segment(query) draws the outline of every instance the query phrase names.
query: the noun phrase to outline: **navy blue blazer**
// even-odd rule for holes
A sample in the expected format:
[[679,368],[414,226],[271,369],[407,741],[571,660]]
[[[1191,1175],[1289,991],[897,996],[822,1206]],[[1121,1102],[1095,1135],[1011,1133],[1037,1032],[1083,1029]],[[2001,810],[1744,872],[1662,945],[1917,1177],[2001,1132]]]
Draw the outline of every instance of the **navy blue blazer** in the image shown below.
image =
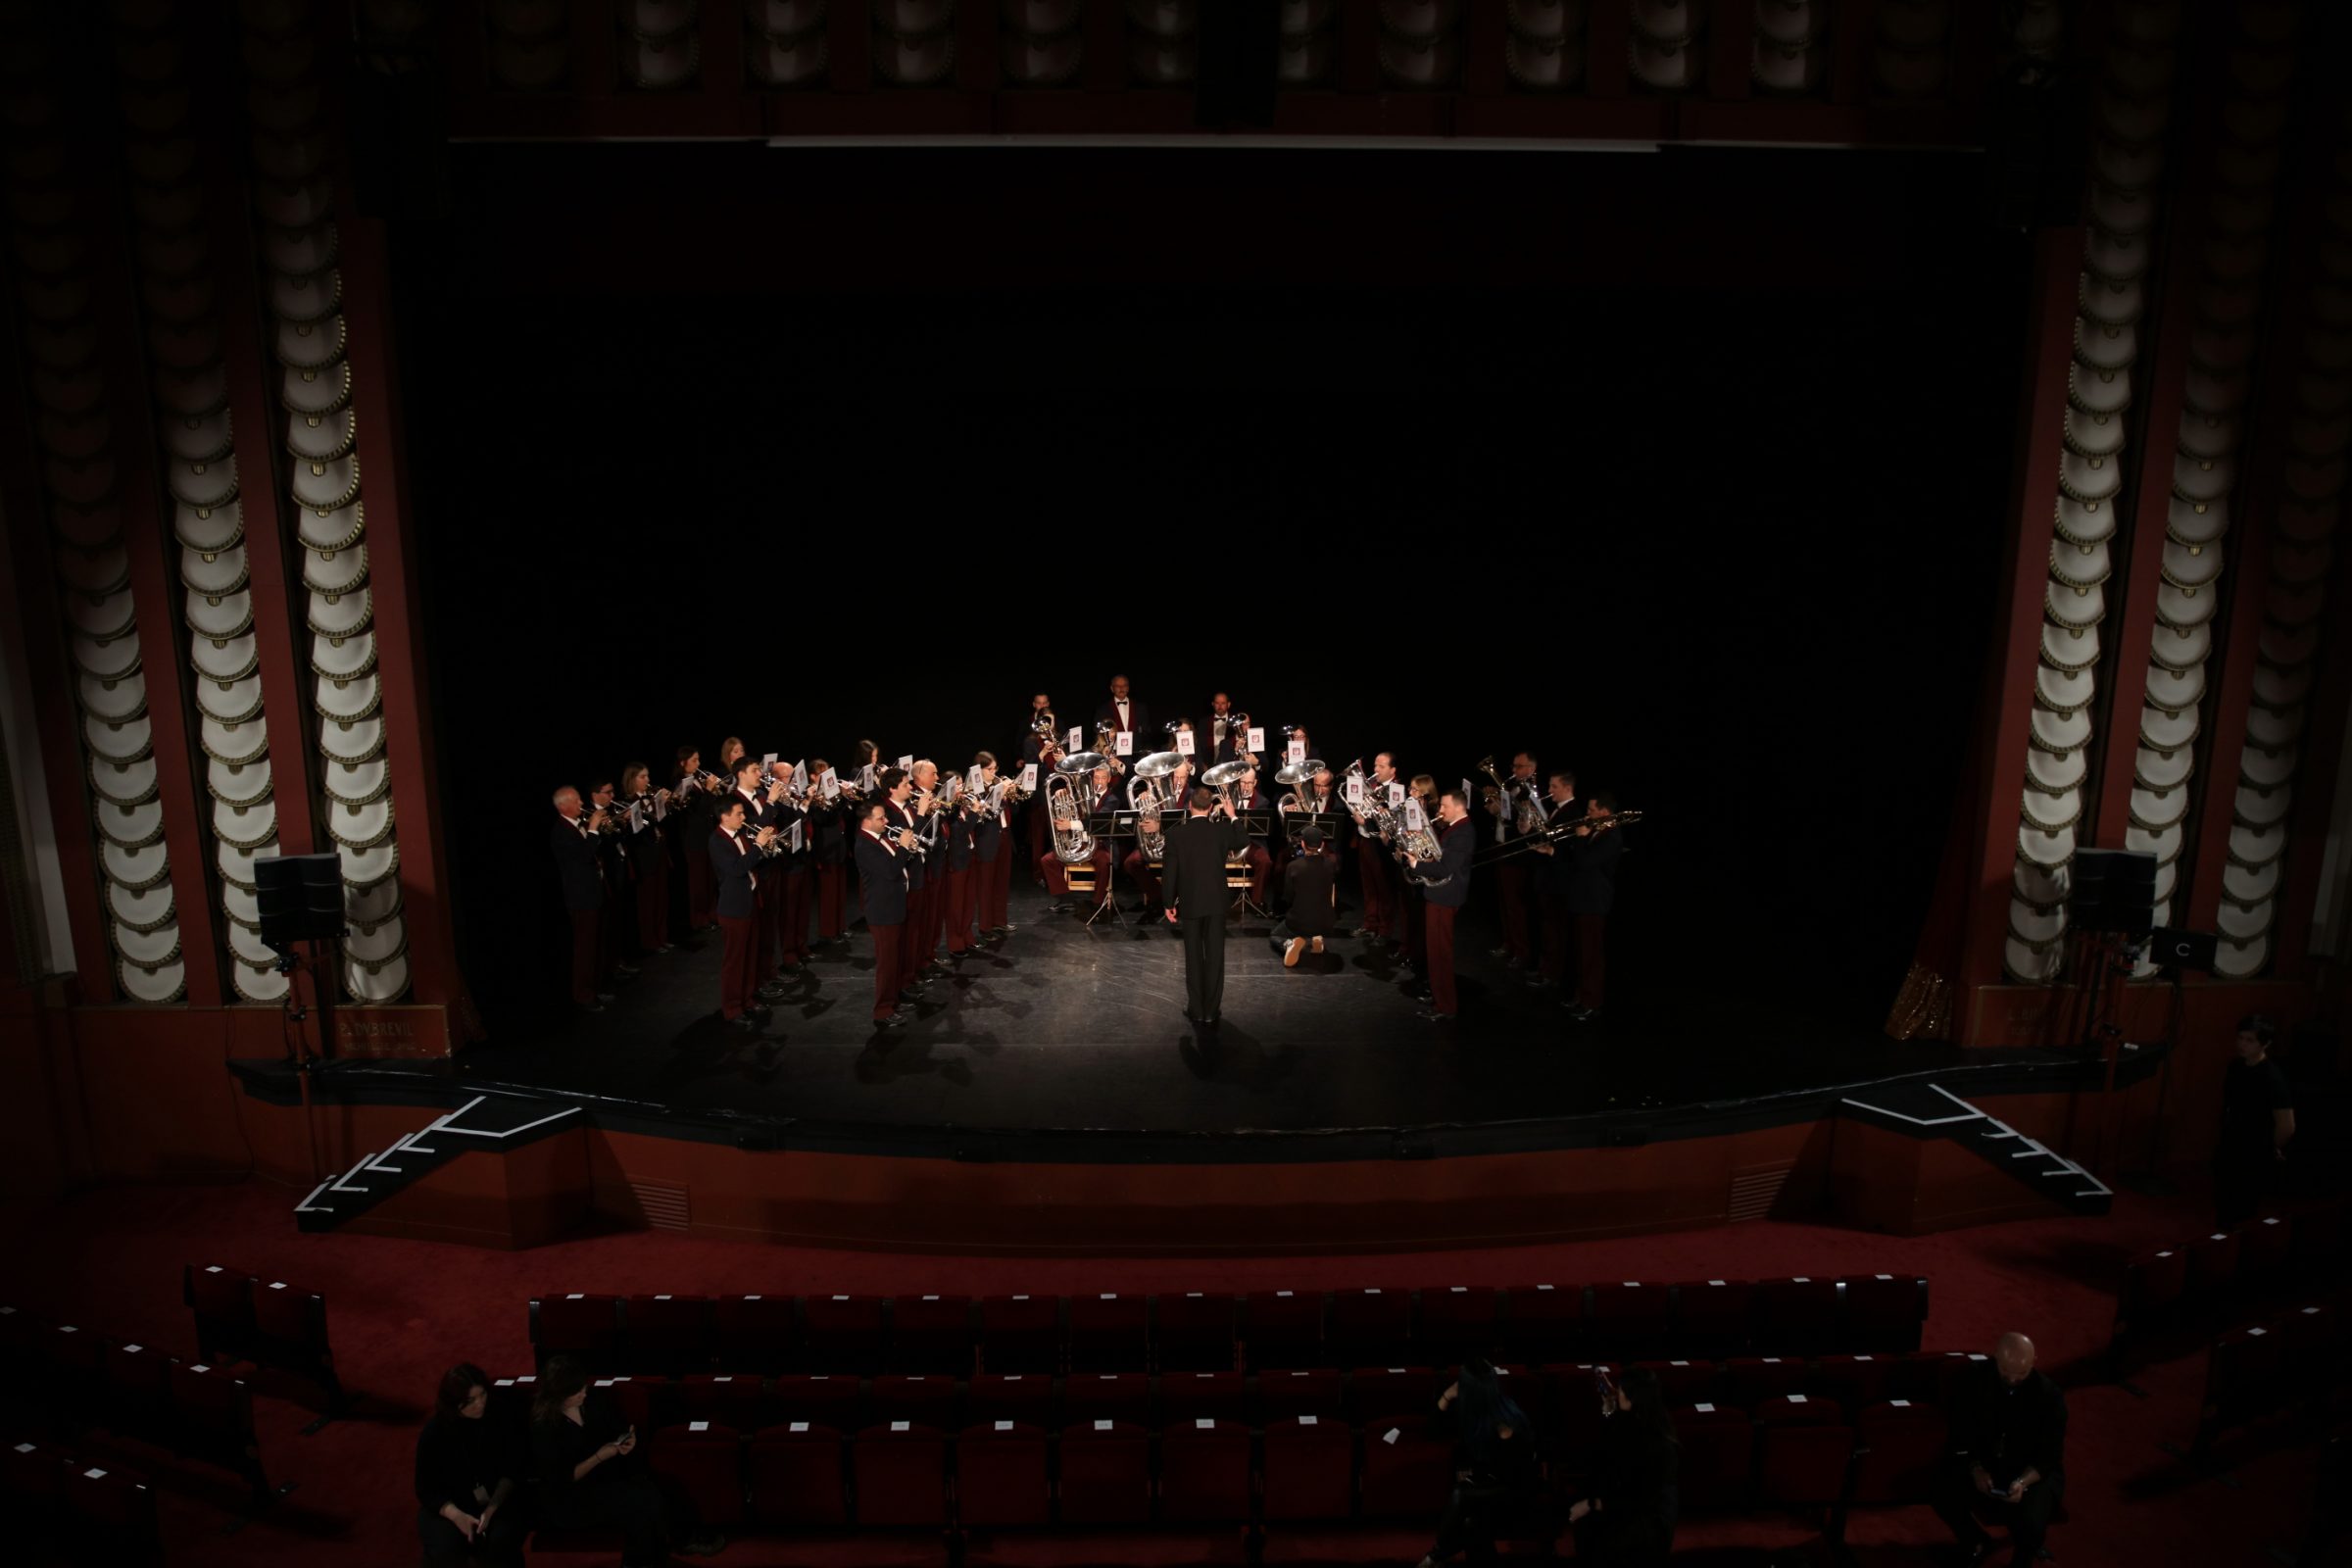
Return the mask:
[[1433,823],[1431,829],[1438,841],[1442,857],[1435,862],[1425,860],[1415,869],[1422,875],[1446,879],[1420,889],[1429,903],[1454,908],[1463,907],[1468,903],[1472,860],[1477,839],[1468,819],[1452,824]]
[[913,885],[912,878],[920,874],[921,857],[876,841],[872,835],[860,829],[853,835],[854,853],[859,875],[862,901],[868,927],[903,925],[907,916],[907,899]]
[[752,918],[758,914],[756,888],[757,871],[763,859],[751,843],[752,830],[742,829],[742,846],[722,829],[713,833],[708,847],[717,887],[716,914],[730,918]]
[[[583,832],[560,814],[551,829],[551,848],[557,862],[565,907],[575,912],[596,910],[602,906],[603,880],[599,835]],[[585,813],[579,820],[582,824],[588,819]]]

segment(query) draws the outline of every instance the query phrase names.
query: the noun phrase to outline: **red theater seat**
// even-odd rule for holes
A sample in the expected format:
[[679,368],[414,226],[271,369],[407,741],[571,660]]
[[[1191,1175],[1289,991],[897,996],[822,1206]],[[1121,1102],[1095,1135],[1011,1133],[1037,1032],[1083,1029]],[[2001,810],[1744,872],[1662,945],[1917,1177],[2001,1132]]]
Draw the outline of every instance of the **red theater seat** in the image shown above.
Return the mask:
[[1428,1364],[1451,1369],[1472,1356],[1492,1359],[1499,1353],[1501,1293],[1494,1288],[1455,1286],[1424,1288],[1419,1294],[1416,1339],[1419,1348],[1416,1356]]
[[1763,1357],[1735,1357],[1723,1363],[1720,1383],[1725,1402],[1752,1410],[1766,1399],[1803,1392],[1807,1371],[1803,1361],[1787,1357],[1767,1356]]
[[1705,1401],[1673,1413],[1680,1449],[1678,1488],[1683,1505],[1694,1509],[1732,1509],[1746,1504],[1754,1477],[1755,1428],[1744,1410]]
[[941,1432],[901,1420],[871,1427],[858,1434],[852,1444],[858,1524],[862,1528],[905,1529],[944,1529],[948,1523],[946,1442]]
[[136,1433],[154,1434],[164,1422],[169,1402],[169,1371],[172,1363],[169,1356],[139,1344],[122,1344],[107,1340],[99,1342],[100,1383],[110,1423]]
[[1876,1404],[1889,1396],[1886,1391],[1888,1369],[1895,1363],[1889,1357],[1868,1354],[1821,1357],[1804,1386],[1806,1393],[1839,1403],[1849,1416],[1866,1405]]
[[884,1351],[884,1298],[871,1295],[831,1294],[806,1297],[801,1305],[802,1331],[801,1363],[807,1371],[835,1373],[855,1377],[880,1368]]
[[974,1376],[968,1383],[967,1416],[973,1422],[1007,1420],[1051,1430],[1060,1424],[1053,1378],[1044,1375],[988,1373]]
[[740,1434],[733,1428],[699,1420],[662,1428],[653,1435],[647,1459],[652,1470],[685,1493],[704,1524],[722,1527],[737,1525],[745,1517],[746,1490],[743,1464],[744,1446]]
[[67,1466],[60,1494],[80,1560],[96,1563],[149,1562],[163,1559],[163,1545],[154,1495],[144,1482],[132,1474],[110,1466],[77,1464]]
[[838,1529],[849,1523],[841,1435],[833,1429],[805,1422],[789,1422],[754,1434],[746,1449],[751,1513],[770,1528]]
[[1213,1372],[1180,1372],[1163,1374],[1160,1380],[1161,1419],[1171,1425],[1205,1417],[1245,1425],[1253,1424],[1255,1416],[1245,1374],[1232,1371]]
[[183,1265],[183,1299],[191,1310],[199,1354],[206,1356],[242,1358],[247,1354],[255,1329],[253,1292],[256,1282],[244,1272],[220,1265]]
[[642,1432],[650,1433],[657,1423],[655,1405],[657,1393],[665,1394],[669,1391],[661,1380],[622,1377],[594,1380],[593,1388],[604,1396],[611,1398],[625,1420]]
[[2265,1216],[2239,1228],[2238,1273],[2249,1284],[2267,1284],[2284,1273],[2290,1253],[2292,1231],[2289,1221],[2279,1216]]
[[1257,1378],[1259,1410],[1263,1419],[1268,1422],[1310,1414],[1338,1421],[1346,1418],[1345,1385],[1340,1373],[1328,1370],[1261,1372]]
[[1865,1406],[1856,1418],[1857,1439],[1866,1451],[1857,1460],[1853,1501],[1879,1505],[1932,1501],[1942,1464],[1948,1427],[1943,1411],[1934,1406],[1896,1400]]
[[1250,1435],[1247,1429],[1202,1418],[1190,1425],[1163,1429],[1160,1442],[1160,1518],[1170,1524],[1228,1523],[1247,1521],[1251,1515],[1251,1469]]
[[1050,1520],[1052,1491],[1047,1435],[1040,1427],[1004,1420],[964,1428],[956,1442],[958,1523],[966,1529],[1012,1529],[1044,1527]]
[[2191,1301],[2210,1304],[2235,1286],[2240,1241],[2236,1232],[2214,1232],[2191,1241],[2186,1247],[2187,1262],[2186,1295]]
[[1263,1516],[1267,1521],[1327,1521],[1349,1518],[1353,1512],[1354,1448],[1352,1432],[1343,1423],[1307,1416],[1266,1423],[1262,1438]]
[[1072,1373],[1063,1380],[1062,1395],[1063,1424],[1080,1425],[1103,1418],[1148,1427],[1155,1424],[1150,1377],[1140,1373],[1126,1374]]
[[1529,1364],[1574,1360],[1581,1349],[1584,1309],[1583,1288],[1545,1283],[1508,1289],[1505,1293],[1501,1342],[1510,1359]]
[[[596,1371],[610,1371],[619,1340],[619,1298],[613,1295],[574,1293],[544,1296],[530,1301],[530,1336],[540,1368],[555,1355],[569,1355]],[[257,1292],[257,1313],[263,1296]]]
[[1156,1349],[1161,1370],[1223,1372],[1237,1367],[1235,1334],[1238,1298],[1228,1294],[1193,1293],[1159,1296],[1154,1303]]
[[1677,1360],[1640,1362],[1638,1369],[1649,1371],[1656,1377],[1666,1403],[1673,1408],[1713,1400],[1719,1392],[1719,1368],[1710,1360]]
[[1671,1325],[1672,1292],[1670,1286],[1630,1281],[1596,1281],[1588,1288],[1587,1354],[1620,1360],[1658,1356],[1674,1347]]
[[862,1410],[858,1378],[845,1376],[797,1374],[780,1377],[775,1381],[773,1409],[783,1423],[802,1422],[845,1432],[858,1427]]
[[1072,1296],[1068,1303],[1069,1367],[1074,1373],[1128,1369],[1143,1370],[1149,1365],[1151,1344],[1148,1296],[1098,1293]]
[[1390,1425],[1368,1424],[1364,1432],[1361,1500],[1365,1518],[1426,1523],[1439,1517],[1449,1499],[1454,1482],[1453,1450],[1450,1443],[1425,1435],[1416,1424],[1397,1423]]
[[1945,1396],[1946,1359],[1940,1352],[1914,1352],[1885,1361],[1883,1396],[1888,1399],[1904,1399],[1916,1404],[1942,1405]]
[[1763,1398],[1751,1407],[1750,1413],[1759,1426],[1769,1427],[1791,1425],[1819,1426],[1847,1424],[1847,1415],[1836,1401],[1800,1393]]
[[981,1364],[990,1372],[1015,1372],[1050,1375],[1061,1369],[1061,1318],[1059,1298],[1046,1296],[1012,1295],[985,1297],[979,1303],[979,1355]]
[[1411,1340],[1411,1291],[1403,1287],[1374,1287],[1333,1292],[1329,1305],[1325,1338],[1329,1364],[1348,1368],[1408,1363],[1414,1355]]
[[1261,1371],[1268,1368],[1292,1369],[1323,1365],[1323,1303],[1320,1292],[1274,1291],[1250,1293],[1244,1300],[1241,1330],[1250,1367]]
[[962,1403],[955,1378],[920,1375],[884,1375],[870,1380],[864,1425],[874,1426],[899,1420],[946,1432],[960,1428]]
[[1742,1354],[1747,1349],[1751,1288],[1745,1281],[1710,1279],[1681,1282],[1675,1285],[1674,1348],[1676,1355],[1691,1358],[1718,1358]]
[[1844,1297],[1845,1325],[1844,1344],[1849,1350],[1882,1353],[1909,1352],[1918,1349],[1930,1306],[1927,1280],[1911,1274],[1849,1276],[1840,1281]]
[[2297,1210],[2290,1220],[2290,1266],[2298,1276],[2308,1277],[2333,1270],[2344,1258],[2347,1233],[2352,1230],[2352,1201],[2338,1199]]
[[1755,1281],[1751,1288],[1749,1341],[1759,1352],[1782,1355],[1799,1355],[1831,1352],[1841,1348],[1840,1293],[1837,1279],[1797,1277]]
[[972,1299],[967,1296],[935,1294],[894,1298],[890,1308],[890,1366],[897,1372],[967,1377],[973,1368]]
[[767,1395],[760,1377],[735,1374],[693,1374],[679,1381],[676,1392],[677,1408],[682,1421],[701,1420],[731,1427],[741,1433],[752,1433],[769,1425]]
[[1402,1420],[1424,1420],[1434,1412],[1438,1396],[1450,1377],[1442,1382],[1438,1373],[1423,1367],[1360,1368],[1348,1380],[1354,1418],[1367,1425]]
[[707,1368],[711,1356],[710,1299],[703,1296],[632,1295],[621,1301],[622,1345],[615,1363],[628,1372],[678,1375]]
[[744,1295],[714,1298],[711,1306],[713,1352],[718,1365],[738,1375],[762,1374],[773,1376],[792,1365],[797,1355],[798,1323],[790,1296]]
[[1064,1429],[1059,1440],[1059,1518],[1063,1524],[1107,1525],[1140,1525],[1150,1521],[1152,1509],[1151,1443],[1147,1428],[1104,1420]]
[[1823,1421],[1768,1418],[1757,1431],[1756,1483],[1758,1501],[1791,1507],[1833,1506],[1844,1494],[1854,1447],[1854,1430],[1840,1420]]

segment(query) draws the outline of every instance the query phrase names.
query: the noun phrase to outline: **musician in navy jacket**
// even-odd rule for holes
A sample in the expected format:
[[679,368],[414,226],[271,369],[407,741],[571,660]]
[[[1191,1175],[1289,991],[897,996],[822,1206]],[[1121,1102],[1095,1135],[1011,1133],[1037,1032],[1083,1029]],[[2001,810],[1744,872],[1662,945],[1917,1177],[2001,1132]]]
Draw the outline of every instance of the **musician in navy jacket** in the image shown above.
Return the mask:
[[1566,916],[1574,932],[1578,973],[1575,999],[1568,1004],[1571,1017],[1583,1023],[1599,1012],[1605,997],[1605,939],[1607,919],[1613,906],[1615,881],[1625,843],[1622,828],[1606,825],[1616,812],[1615,797],[1604,791],[1592,796],[1587,815],[1561,848],[1566,866],[1562,898]]
[[716,829],[707,844],[716,889],[716,913],[724,944],[720,970],[721,1011],[727,1022],[751,1028],[769,1010],[758,1003],[756,946],[760,914],[759,888],[762,881],[760,846],[773,841],[773,828],[752,829],[746,825],[747,808],[742,800],[730,797],[719,802]]
[[570,998],[583,1010],[601,1011],[613,998],[598,990],[598,937],[604,903],[603,850],[596,831],[601,813],[595,819],[584,814],[578,790],[567,785],[553,792],[553,803],[559,818],[551,825],[551,848],[557,862],[562,891],[571,932]]
[[1468,901],[1476,834],[1468,823],[1467,807],[1460,790],[1445,791],[1439,802],[1439,821],[1431,826],[1441,852],[1438,859],[1426,861],[1406,856],[1407,874],[1420,880],[1424,902],[1424,955],[1433,1005],[1421,1015],[1434,1019],[1452,1019],[1458,1010],[1453,968],[1453,930],[1455,917]]
[[891,823],[884,802],[870,801],[860,808],[859,826],[852,841],[858,871],[868,930],[873,939],[875,985],[873,1021],[881,1027],[893,1027],[904,1021],[898,1010],[904,981],[902,932],[909,916],[909,882],[923,858],[910,830]]

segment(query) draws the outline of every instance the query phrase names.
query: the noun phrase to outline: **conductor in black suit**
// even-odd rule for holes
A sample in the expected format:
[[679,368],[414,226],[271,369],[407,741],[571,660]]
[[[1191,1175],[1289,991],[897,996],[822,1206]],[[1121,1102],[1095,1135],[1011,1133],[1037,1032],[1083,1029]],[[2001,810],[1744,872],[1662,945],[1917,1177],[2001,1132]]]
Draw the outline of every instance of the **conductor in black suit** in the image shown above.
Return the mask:
[[[1167,834],[1161,878],[1167,920],[1180,925],[1184,947],[1189,1017],[1200,1028],[1213,1029],[1219,1024],[1224,963],[1225,922],[1231,896],[1226,884],[1226,859],[1248,844],[1243,827],[1235,817],[1229,801],[1207,788],[1196,787],[1190,796],[1188,816]],[[1212,816],[1212,810],[1224,813],[1222,822]]]

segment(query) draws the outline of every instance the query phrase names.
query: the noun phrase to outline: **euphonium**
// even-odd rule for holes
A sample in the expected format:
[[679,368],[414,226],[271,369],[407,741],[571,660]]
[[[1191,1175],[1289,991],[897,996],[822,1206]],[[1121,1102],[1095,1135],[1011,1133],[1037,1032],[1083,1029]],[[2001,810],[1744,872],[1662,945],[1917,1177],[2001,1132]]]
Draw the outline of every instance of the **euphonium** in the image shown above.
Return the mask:
[[1165,843],[1161,822],[1161,811],[1167,802],[1156,778],[1138,778],[1131,782],[1129,789],[1129,807],[1139,812],[1137,838],[1138,848],[1148,860],[1158,862],[1163,858]]
[[1042,787],[1048,804],[1055,858],[1064,864],[1081,864],[1092,861],[1097,842],[1086,829],[1077,798],[1075,782],[1069,774],[1055,772],[1047,776]]

